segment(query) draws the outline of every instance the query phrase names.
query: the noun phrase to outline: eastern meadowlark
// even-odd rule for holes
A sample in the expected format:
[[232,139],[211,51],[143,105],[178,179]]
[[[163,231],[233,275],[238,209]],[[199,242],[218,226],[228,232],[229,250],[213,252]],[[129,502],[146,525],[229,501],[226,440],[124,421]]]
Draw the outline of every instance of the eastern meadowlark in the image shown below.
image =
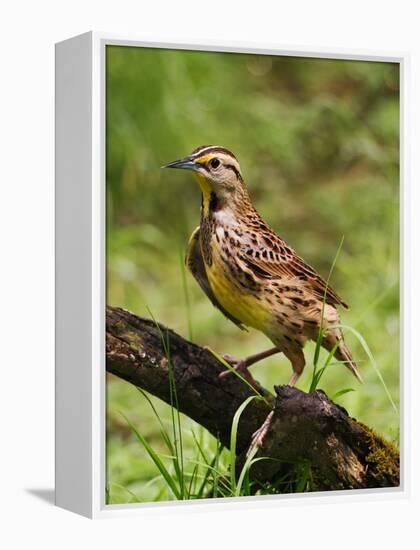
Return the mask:
[[169,163],[163,167],[193,170],[202,193],[201,216],[200,224],[192,234],[187,247],[186,264],[209,299],[226,317],[241,328],[252,327],[264,333],[273,343],[275,347],[239,361],[227,358],[238,371],[249,377],[248,367],[256,362],[281,351],[291,361],[293,373],[288,385],[295,385],[305,366],[303,348],[307,340],[317,340],[322,326],[322,346],[330,351],[335,349],[334,355],[361,381],[360,375],[338,325],[341,321],[336,306],[348,307],[334,291],[312,267],[305,263],[288,244],[277,235],[260,216],[252,204],[235,155],[222,146],[204,145],[197,148],[188,157]]

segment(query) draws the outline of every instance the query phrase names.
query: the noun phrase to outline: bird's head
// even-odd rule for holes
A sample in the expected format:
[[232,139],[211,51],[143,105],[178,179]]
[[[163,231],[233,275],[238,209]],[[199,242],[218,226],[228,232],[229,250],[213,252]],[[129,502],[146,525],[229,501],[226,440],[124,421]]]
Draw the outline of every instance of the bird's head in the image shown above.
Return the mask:
[[219,208],[225,205],[237,202],[246,192],[240,169],[240,166],[234,154],[223,147],[214,145],[205,145],[197,148],[188,156],[182,159],[166,164],[163,168],[175,168],[192,170],[195,174],[202,192],[203,198],[203,207],[205,212],[216,205]]

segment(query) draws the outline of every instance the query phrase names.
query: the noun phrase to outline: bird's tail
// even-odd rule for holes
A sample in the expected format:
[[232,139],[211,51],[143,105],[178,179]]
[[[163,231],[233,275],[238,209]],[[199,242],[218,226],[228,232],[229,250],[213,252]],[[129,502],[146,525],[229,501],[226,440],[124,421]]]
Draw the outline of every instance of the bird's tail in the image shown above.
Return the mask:
[[342,361],[344,365],[348,368],[359,381],[359,382],[363,383],[363,380],[356,363],[353,359],[350,351],[345,344],[343,339],[341,339],[340,343],[334,355],[338,360]]
[[343,363],[362,384],[363,380],[359,371],[356,363],[353,359],[352,355],[345,343],[342,331],[338,327],[329,331],[324,338],[323,345],[328,351],[332,351],[336,347],[338,341],[338,346],[334,353],[334,357]]

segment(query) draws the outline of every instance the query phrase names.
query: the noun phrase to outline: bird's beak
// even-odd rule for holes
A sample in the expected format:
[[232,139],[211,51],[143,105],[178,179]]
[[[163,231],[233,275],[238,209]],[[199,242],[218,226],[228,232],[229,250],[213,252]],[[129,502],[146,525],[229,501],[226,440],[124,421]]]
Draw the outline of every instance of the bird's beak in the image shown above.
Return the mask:
[[186,158],[174,161],[162,166],[162,168],[172,168],[183,169],[196,170],[199,166],[199,164],[195,162],[190,158],[192,157],[186,157]]

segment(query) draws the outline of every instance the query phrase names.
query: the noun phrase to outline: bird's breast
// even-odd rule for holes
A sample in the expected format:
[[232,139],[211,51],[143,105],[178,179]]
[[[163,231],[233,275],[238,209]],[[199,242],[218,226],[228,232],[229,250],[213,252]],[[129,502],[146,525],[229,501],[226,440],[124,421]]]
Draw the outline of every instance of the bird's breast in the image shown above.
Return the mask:
[[217,299],[230,314],[246,325],[264,331],[270,317],[270,313],[261,299],[259,290],[254,283],[242,270],[237,257],[237,252],[241,244],[238,235],[226,228],[217,225],[208,243],[202,243],[202,248],[210,249],[212,261],[210,265],[205,262],[207,276],[213,292]]

